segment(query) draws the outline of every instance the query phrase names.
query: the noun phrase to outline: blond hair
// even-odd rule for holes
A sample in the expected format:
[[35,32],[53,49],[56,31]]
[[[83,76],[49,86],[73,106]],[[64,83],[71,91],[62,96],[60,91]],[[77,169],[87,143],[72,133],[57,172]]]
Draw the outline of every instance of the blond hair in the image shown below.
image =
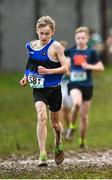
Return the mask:
[[36,26],[38,28],[44,27],[48,25],[52,30],[54,33],[56,24],[55,21],[49,16],[42,16],[42,17],[38,19]]
[[85,32],[88,37],[89,35],[89,29],[87,27],[83,26],[80,27],[75,30],[75,34],[82,32]]

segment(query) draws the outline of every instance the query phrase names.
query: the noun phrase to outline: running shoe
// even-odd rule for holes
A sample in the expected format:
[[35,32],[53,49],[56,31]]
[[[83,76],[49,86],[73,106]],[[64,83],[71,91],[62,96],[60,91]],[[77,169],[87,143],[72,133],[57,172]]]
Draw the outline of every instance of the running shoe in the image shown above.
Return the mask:
[[88,148],[87,144],[83,143],[79,145],[79,148],[83,150],[87,150]]
[[75,130],[76,129],[68,128],[67,133],[66,131],[65,139],[68,140],[72,140]]
[[79,138],[79,148],[83,150],[87,150],[88,148],[86,141],[86,139],[83,139]]
[[47,166],[48,165],[47,162],[47,155],[45,154],[40,154],[39,158],[39,162],[38,166]]
[[58,144],[60,145],[54,147],[55,159],[56,164],[58,165],[62,163],[64,159],[64,154],[62,144]]

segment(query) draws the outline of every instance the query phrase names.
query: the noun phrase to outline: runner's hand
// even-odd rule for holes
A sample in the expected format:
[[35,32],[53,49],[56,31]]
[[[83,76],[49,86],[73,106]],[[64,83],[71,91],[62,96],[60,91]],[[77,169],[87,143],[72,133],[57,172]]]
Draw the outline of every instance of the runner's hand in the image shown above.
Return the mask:
[[42,66],[39,66],[38,68],[38,72],[40,75],[44,75],[49,73],[49,69],[46,68]]
[[25,86],[27,83],[27,77],[23,77],[19,82],[21,86]]

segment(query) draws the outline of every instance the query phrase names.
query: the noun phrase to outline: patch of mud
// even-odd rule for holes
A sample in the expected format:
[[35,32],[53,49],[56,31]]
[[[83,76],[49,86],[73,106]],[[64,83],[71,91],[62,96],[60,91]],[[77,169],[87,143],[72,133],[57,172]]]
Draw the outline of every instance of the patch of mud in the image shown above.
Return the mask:
[[[68,169],[74,167],[75,169],[75,167],[79,169],[86,168],[88,167],[89,169],[90,167],[99,168],[112,167],[112,149],[108,149],[110,150],[95,151],[79,152],[69,151],[69,153],[65,153],[65,159],[63,163],[59,166],[66,170],[68,167]],[[0,172],[5,172],[9,171],[14,170],[19,173],[20,172],[24,170],[31,172],[32,170],[35,171],[40,168],[38,166],[38,161],[37,156],[27,157],[28,158],[12,156],[10,158],[4,159],[0,158]],[[48,160],[48,165],[47,169],[55,168],[56,166],[55,161],[54,163],[53,155],[51,155],[47,156],[51,159]]]

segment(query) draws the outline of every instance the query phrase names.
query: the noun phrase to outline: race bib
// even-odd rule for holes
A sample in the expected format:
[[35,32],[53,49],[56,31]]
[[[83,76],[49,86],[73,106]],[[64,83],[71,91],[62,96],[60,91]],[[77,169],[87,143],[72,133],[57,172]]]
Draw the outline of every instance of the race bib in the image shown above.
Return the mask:
[[71,77],[70,78],[72,82],[76,82],[85,81],[87,79],[87,75],[86,71],[78,70],[74,70],[76,71],[71,72]]
[[29,74],[28,77],[28,81],[31,87],[34,88],[44,88],[44,78],[37,76],[39,75],[33,74]]

